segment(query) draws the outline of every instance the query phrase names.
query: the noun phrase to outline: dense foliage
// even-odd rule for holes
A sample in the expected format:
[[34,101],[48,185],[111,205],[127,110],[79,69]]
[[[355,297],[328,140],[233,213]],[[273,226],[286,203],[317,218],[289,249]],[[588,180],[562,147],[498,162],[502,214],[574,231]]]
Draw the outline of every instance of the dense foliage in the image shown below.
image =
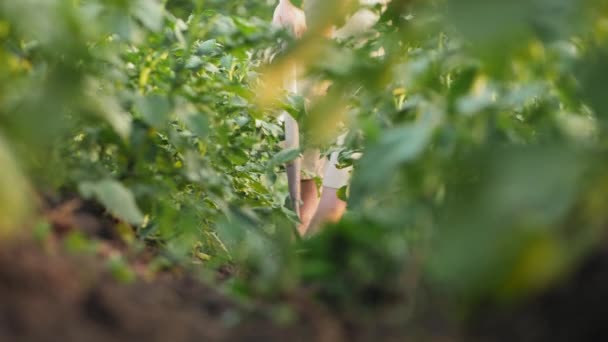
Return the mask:
[[[324,297],[337,302],[364,299],[371,288],[392,291],[408,285],[407,273],[420,272],[433,284],[468,302],[488,297],[509,298],[543,287],[563,274],[600,239],[607,220],[606,140],[604,111],[608,110],[602,78],[608,71],[608,7],[600,0],[496,0],[394,1],[362,7],[378,21],[366,30],[345,30],[341,38],[330,42],[315,33],[361,9],[354,1],[328,2],[309,28],[310,34],[297,42],[268,23],[275,1],[165,1],[30,0],[0,2],[0,230],[4,233],[36,225],[36,192],[73,193],[100,201],[112,215],[135,227],[135,244],[158,243],[170,262],[202,261],[209,265],[231,262],[241,265],[247,291],[287,290],[298,284],[315,283]],[[344,220],[311,239],[299,242],[294,236],[295,216],[285,205],[287,193],[281,165],[296,157],[298,151],[281,152],[282,128],[277,115],[282,108],[294,114],[306,129],[303,146],[321,146],[329,152],[341,122],[349,128],[341,164],[356,164],[352,184],[340,194],[348,199],[349,211]],[[308,75],[333,81],[328,95],[304,105],[304,99],[284,94],[280,85],[286,66],[294,60],[307,67]],[[291,42],[285,52],[277,52],[278,40]],[[363,151],[360,161],[351,157]]]

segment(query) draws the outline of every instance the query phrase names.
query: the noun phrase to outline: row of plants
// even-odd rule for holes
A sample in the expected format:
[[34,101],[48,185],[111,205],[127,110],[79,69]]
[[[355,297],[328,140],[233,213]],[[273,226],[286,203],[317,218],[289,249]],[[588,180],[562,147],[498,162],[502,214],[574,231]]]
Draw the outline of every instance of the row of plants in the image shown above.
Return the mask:
[[[608,9],[601,1],[545,0],[503,2],[474,0],[414,1],[399,0],[362,5],[355,1],[327,2],[303,39],[297,42],[269,23],[274,3],[245,1],[85,1],[51,0],[0,3],[0,229],[7,235],[37,224],[35,192],[74,194],[100,202],[114,216],[133,226],[133,245],[151,243],[161,247],[161,257],[180,264],[203,260],[205,267],[233,262],[245,270],[234,288],[249,294],[276,294],[304,284],[315,284],[325,299],[347,304],[364,300],[371,290],[398,292],[408,285],[406,275],[415,272],[468,304],[485,297],[511,298],[545,286],[563,274],[600,239],[605,222],[604,117],[606,102],[601,84],[607,69]],[[303,146],[319,146],[329,153],[341,122],[349,131],[340,159],[342,166],[356,165],[351,185],[339,192],[350,205],[344,220],[303,242],[294,237],[295,215],[285,206],[287,194],[282,166],[301,151],[281,151],[282,127],[277,117],[282,110],[290,111],[304,127]],[[280,85],[286,66],[293,62],[306,67],[309,76],[332,81],[328,95],[311,101],[284,93]],[[315,33],[359,10],[377,23],[330,41]],[[288,49],[279,53],[280,40],[288,41]]]

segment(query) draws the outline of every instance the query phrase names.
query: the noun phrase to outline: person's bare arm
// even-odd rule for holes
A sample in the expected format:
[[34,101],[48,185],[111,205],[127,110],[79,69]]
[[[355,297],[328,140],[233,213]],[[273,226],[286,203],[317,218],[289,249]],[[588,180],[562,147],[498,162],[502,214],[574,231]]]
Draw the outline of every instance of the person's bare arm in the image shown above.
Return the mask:
[[[296,37],[300,37],[306,30],[306,20],[303,11],[294,6],[289,0],[280,0],[279,4],[275,10],[272,24],[290,29]],[[300,218],[301,186],[301,157],[286,165],[289,191],[292,207],[296,213]],[[299,126],[296,120],[289,114],[284,112],[285,122],[285,137],[286,141],[285,146],[286,149],[299,148]],[[290,71],[290,75],[286,75],[285,80],[287,90],[294,93],[298,92],[297,79],[297,72],[296,65],[293,65]]]

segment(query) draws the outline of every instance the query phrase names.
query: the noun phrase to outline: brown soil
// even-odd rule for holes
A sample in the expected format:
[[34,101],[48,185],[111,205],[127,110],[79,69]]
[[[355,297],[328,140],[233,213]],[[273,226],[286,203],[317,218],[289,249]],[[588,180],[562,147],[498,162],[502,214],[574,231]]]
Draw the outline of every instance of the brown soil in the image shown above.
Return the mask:
[[302,305],[303,311],[296,314],[296,319],[291,323],[279,324],[261,308],[250,310],[198,281],[188,277],[162,277],[152,282],[138,281],[130,285],[119,284],[103,270],[102,264],[91,258],[44,252],[39,245],[32,243],[20,243],[13,246],[6,246],[0,249],[0,332],[0,341],[229,341],[256,340],[279,341],[335,341],[339,339],[331,321],[323,316],[321,311],[315,313],[315,322],[305,310],[313,310]]
[[[258,341],[423,341],[427,342],[460,341],[608,341],[608,326],[603,322],[608,315],[608,247],[591,255],[569,279],[541,294],[511,307],[487,306],[478,310],[478,314],[459,328],[446,314],[444,302],[419,285],[416,291],[418,305],[398,303],[385,303],[368,310],[361,308],[353,311],[331,308],[314,299],[313,291],[304,289],[280,299],[275,304],[261,303],[241,303],[224,294],[215,286],[209,286],[184,272],[180,276],[173,273],[160,274],[153,278],[141,277],[132,284],[118,283],[106,268],[107,255],[125,252],[126,247],[115,232],[116,223],[94,204],[74,199],[49,204],[45,212],[54,229],[54,234],[43,242],[23,241],[3,244],[0,249],[0,341]],[[77,226],[88,235],[102,242],[106,246],[98,255],[66,253],[58,241]],[[219,270],[218,278],[226,279],[234,272],[229,266]],[[146,263],[146,253],[130,261],[136,270],[137,262]]]
[[[209,286],[185,272],[170,271],[151,277],[145,276],[146,262],[152,259],[155,253],[154,247],[133,255],[116,230],[118,222],[111,217],[97,204],[72,196],[57,198],[45,196],[42,211],[52,226],[52,234],[42,241],[25,240],[20,242],[2,243],[0,249],[0,341],[233,341],[367,341],[381,333],[388,340],[400,341],[402,336],[377,324],[364,324],[342,319],[314,300],[307,290],[282,298],[274,303],[241,303],[222,293],[217,286]],[[134,283],[124,285],[112,277],[106,266],[108,257],[118,254],[125,256],[131,268],[139,275]],[[67,253],[62,240],[76,229],[100,245],[96,254],[86,253]],[[217,279],[222,282],[233,275],[234,268],[226,264],[217,270]]]

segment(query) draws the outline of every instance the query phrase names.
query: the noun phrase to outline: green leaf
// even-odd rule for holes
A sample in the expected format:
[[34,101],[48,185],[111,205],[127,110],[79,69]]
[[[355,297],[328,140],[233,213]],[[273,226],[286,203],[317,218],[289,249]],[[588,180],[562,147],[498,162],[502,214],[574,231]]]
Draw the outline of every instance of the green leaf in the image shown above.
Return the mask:
[[215,39],[211,39],[201,43],[196,47],[196,51],[198,55],[202,56],[205,55],[209,55],[217,51],[217,40]]
[[383,185],[387,186],[397,170],[402,164],[412,161],[422,153],[429,143],[434,131],[436,114],[430,112],[426,112],[422,119],[414,124],[410,124],[388,130],[377,144],[366,151],[360,162],[360,167],[355,173],[351,188],[351,197],[355,202],[359,202],[362,198],[362,196],[383,191]]
[[[567,236],[568,246],[567,250],[552,252],[551,259],[541,261],[541,267],[531,274],[525,274],[532,279],[507,279],[513,275],[529,248],[535,248],[536,243],[558,241],[560,225],[567,217],[577,198],[588,161],[577,152],[564,146],[550,148],[542,147],[494,148],[481,152],[457,167],[466,169],[474,174],[473,181],[458,187],[452,186],[452,198],[448,203],[439,224],[441,239],[437,240],[430,263],[431,273],[436,280],[450,284],[453,291],[473,297],[502,289],[505,285],[515,285],[510,281],[530,281],[553,267],[550,263],[573,257],[580,242],[575,236]],[[577,227],[582,233],[587,227]]]
[[68,234],[63,241],[63,243],[68,251],[72,253],[89,254],[93,254],[97,252],[98,248],[98,244],[85,236],[82,231],[75,231]]
[[588,57],[581,61],[577,71],[581,86],[581,92],[585,99],[594,110],[601,120],[606,121],[608,114],[608,98],[605,93],[605,76],[608,72],[608,49],[597,49],[590,52]]
[[156,32],[161,30],[163,22],[164,16],[164,7],[162,3],[158,0],[140,0],[135,3],[135,6],[132,10],[134,16],[138,19],[149,29]]
[[117,281],[124,284],[129,284],[135,281],[136,277],[134,273],[125,259],[120,255],[112,255],[108,260],[106,266],[110,272],[113,278]]
[[168,100],[166,97],[155,95],[149,95],[147,96],[138,98],[136,102],[136,106],[142,117],[144,121],[153,127],[158,128],[162,127],[167,121],[170,110],[170,105]]
[[339,188],[336,194],[339,199],[346,202],[347,200],[348,202],[348,186],[344,186],[340,188]]
[[286,111],[291,115],[294,119],[299,120],[304,116],[306,112],[305,99],[303,96],[290,94],[286,98],[285,102],[282,107]]
[[198,56],[194,55],[190,57],[186,63],[186,68],[192,70],[197,70],[201,68],[204,64],[203,60]]
[[100,116],[106,120],[120,137],[126,140],[131,133],[132,127],[132,120],[128,113],[125,112],[116,98],[110,96],[94,94],[89,95],[92,96],[93,105]]
[[206,137],[209,133],[209,120],[207,116],[202,113],[191,113],[189,114],[183,115],[182,119],[184,122],[187,128],[199,137]]
[[12,152],[0,134],[0,233],[0,237],[5,237],[16,233],[16,231],[31,214],[31,196],[28,182],[18,164]]
[[127,222],[135,225],[139,225],[143,223],[144,217],[136,203],[132,192],[121,183],[111,179],[107,179],[97,182],[84,182],[80,184],[79,189],[80,193],[86,198],[94,198],[104,205],[108,211],[117,217]]
[[489,41],[493,39],[498,39],[505,38],[522,31],[528,29],[530,15],[533,8],[533,1],[529,0],[515,0],[511,1],[489,0],[449,0],[450,20],[468,37],[477,40]]
[[220,64],[224,69],[229,70],[232,66],[234,62],[234,58],[233,56],[228,54],[228,55],[223,56],[220,61]]
[[298,158],[301,152],[300,148],[293,148],[291,149],[286,149],[281,151],[274,156],[268,163],[267,168],[270,169],[274,168],[276,166],[288,163]]

